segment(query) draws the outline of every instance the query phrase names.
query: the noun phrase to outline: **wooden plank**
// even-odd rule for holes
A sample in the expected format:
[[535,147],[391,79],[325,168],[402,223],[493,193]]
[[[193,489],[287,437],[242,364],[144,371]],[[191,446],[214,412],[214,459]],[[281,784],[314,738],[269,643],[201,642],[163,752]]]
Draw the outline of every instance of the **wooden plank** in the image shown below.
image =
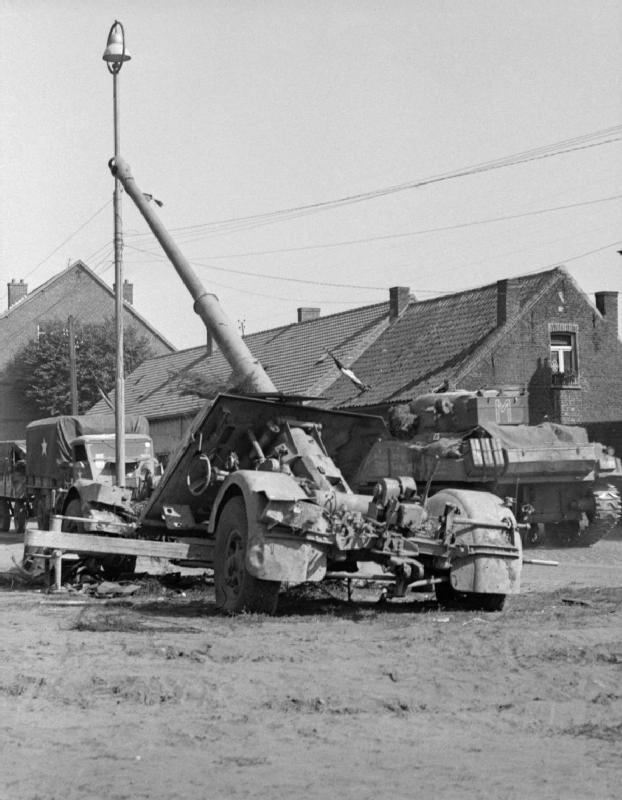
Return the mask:
[[102,536],[94,534],[36,530],[27,530],[24,535],[24,546],[60,550],[64,552],[84,554],[117,554],[164,558],[174,560],[194,560],[211,562],[213,557],[213,542],[203,539],[186,539],[173,542],[166,542],[142,539],[132,539],[115,536]]

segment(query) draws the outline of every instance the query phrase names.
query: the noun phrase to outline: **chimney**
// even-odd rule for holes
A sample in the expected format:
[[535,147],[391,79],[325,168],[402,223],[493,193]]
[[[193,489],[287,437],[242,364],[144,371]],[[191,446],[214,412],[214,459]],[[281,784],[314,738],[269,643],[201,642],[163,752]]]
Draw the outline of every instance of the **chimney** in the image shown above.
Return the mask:
[[[126,279],[125,278],[123,285],[123,300],[129,304],[133,304],[133,284]],[[113,292],[117,293],[116,292],[116,283],[113,283]]]
[[515,279],[502,279],[497,282],[497,326],[499,327],[503,325],[520,311],[520,288],[519,281]]
[[298,323],[304,322],[316,319],[318,319],[320,316],[321,309],[316,307],[299,307],[297,310]]
[[405,287],[397,286],[389,288],[390,302],[390,311],[389,316],[391,322],[399,318],[408,305],[410,300],[410,287]]
[[133,304],[133,284],[126,279],[125,278],[123,286],[123,297],[124,301],[130,304]]
[[27,295],[28,287],[22,278],[19,282],[12,279],[10,283],[7,284],[8,292],[8,307],[10,308],[21,299]]
[[618,325],[618,292],[612,291],[595,292],[595,302],[597,309],[603,317],[617,327]]

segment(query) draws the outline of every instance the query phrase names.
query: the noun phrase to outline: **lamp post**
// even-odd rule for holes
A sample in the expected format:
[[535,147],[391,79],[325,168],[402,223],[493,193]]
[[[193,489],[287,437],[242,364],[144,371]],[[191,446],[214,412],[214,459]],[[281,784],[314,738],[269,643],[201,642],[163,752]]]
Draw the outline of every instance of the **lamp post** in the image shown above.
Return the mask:
[[[115,408],[115,434],[116,484],[122,488],[125,484],[125,414],[123,344],[123,271],[122,251],[123,245],[122,228],[121,187],[119,180],[115,178],[113,201],[114,225],[115,293],[116,351]],[[131,57],[125,46],[125,35],[122,23],[115,20],[109,32],[106,48],[102,57],[113,77],[113,112],[114,134],[114,155],[115,159],[120,155],[119,146],[119,108],[118,75],[124,62],[130,60]]]

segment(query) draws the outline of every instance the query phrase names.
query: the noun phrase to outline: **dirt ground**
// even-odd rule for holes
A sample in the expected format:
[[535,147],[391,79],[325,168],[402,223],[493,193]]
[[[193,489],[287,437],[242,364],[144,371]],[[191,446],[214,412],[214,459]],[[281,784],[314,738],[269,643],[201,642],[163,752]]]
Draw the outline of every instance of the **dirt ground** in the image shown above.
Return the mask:
[[284,593],[276,618],[247,615],[229,619],[216,614],[211,587],[168,588],[151,578],[139,597],[106,601],[27,588],[11,577],[11,557],[21,555],[19,539],[6,534],[0,538],[0,656],[1,800],[138,800],[247,798],[371,800],[382,797],[574,800],[619,798],[622,781],[622,539],[603,541],[586,550],[536,550],[528,554],[561,560],[558,568],[524,566],[522,591],[501,613],[444,612],[429,595],[414,595],[406,601],[378,605],[378,591],[356,590],[350,604],[341,585]]

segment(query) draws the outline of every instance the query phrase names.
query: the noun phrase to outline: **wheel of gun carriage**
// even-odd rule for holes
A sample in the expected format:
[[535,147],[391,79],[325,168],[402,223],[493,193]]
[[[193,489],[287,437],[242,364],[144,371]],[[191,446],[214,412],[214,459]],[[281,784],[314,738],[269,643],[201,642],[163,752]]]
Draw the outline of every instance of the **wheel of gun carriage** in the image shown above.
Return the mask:
[[242,497],[234,497],[226,503],[217,524],[214,557],[214,575],[217,606],[229,613],[237,613],[245,611],[257,613],[273,614],[276,609],[280,585],[278,581],[260,580],[249,573],[246,567],[246,554],[248,543],[248,524],[246,508]]
[[[453,489],[444,489],[429,499],[428,511],[434,516],[442,515],[447,504],[456,508],[461,516],[468,518],[498,523],[502,522],[511,512],[505,507],[500,499],[491,493],[467,490]],[[446,608],[456,608],[497,612],[503,609],[506,598],[506,594],[470,592],[459,592],[448,582],[435,584],[435,594],[440,605]]]
[[481,610],[481,611],[496,612],[502,611],[506,600],[506,595],[500,594],[461,593],[456,591],[449,583],[435,584],[435,592],[438,603],[446,609]]
[[[130,574],[134,572],[136,563],[136,557],[124,555],[111,555],[109,556],[98,556],[93,559],[101,569],[104,578],[111,581],[118,580],[123,574]],[[102,521],[123,521],[109,511],[101,511],[87,507],[83,507],[79,498],[75,497],[65,506],[64,517],[79,517],[95,519]],[[62,530],[67,532],[82,533],[89,533],[88,524],[76,520],[68,519],[63,521]]]

